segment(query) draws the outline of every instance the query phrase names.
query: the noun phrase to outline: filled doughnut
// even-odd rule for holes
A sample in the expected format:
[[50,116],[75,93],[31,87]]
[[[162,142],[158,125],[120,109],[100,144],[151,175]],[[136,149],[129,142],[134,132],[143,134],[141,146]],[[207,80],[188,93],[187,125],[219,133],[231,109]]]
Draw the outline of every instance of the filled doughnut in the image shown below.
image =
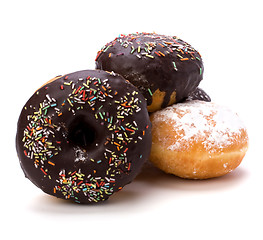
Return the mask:
[[196,100],[183,103],[175,104],[152,114],[150,118],[152,123],[152,148],[150,156],[150,161],[156,166],[166,172],[183,178],[194,179],[206,179],[221,176],[226,174],[238,167],[246,153],[248,146],[248,137],[246,129],[243,123],[237,115],[227,108],[210,102]]
[[151,142],[151,124],[149,118],[145,99],[139,90],[118,74],[106,72],[99,70],[85,70],[57,77],[36,91],[24,106],[20,115],[17,128],[16,147],[21,166],[27,178],[31,180],[34,184],[48,194],[64,199],[69,199],[79,203],[99,202],[107,199],[114,193],[122,189],[126,184],[130,183],[139,172],[143,164],[150,154]]
[[199,53],[189,44],[175,36],[167,36],[154,33],[135,33],[137,34],[121,35],[114,40],[106,44],[98,53],[96,60],[96,68],[116,72],[122,75],[139,89],[147,100],[148,111],[152,112],[181,101],[189,96],[196,89],[203,77],[204,69],[202,59]]

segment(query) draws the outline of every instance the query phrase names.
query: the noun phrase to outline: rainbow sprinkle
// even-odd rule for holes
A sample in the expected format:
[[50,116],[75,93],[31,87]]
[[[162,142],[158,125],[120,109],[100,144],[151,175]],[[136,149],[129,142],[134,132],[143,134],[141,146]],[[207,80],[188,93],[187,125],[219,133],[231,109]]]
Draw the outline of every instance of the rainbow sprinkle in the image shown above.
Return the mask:
[[[174,66],[176,61],[182,61],[180,62],[194,60],[201,61],[201,56],[199,52],[198,52],[189,44],[175,36],[167,37],[169,36],[154,34],[156,33],[148,33],[142,32],[144,33],[140,33],[128,34],[129,35],[122,34],[112,42],[106,44],[98,53],[95,61],[97,61],[102,53],[106,52],[118,42],[122,47],[127,48],[130,46],[131,49],[130,54],[134,54],[140,59],[145,58],[149,58],[153,59],[156,57],[163,57],[170,56],[175,53],[175,59],[174,56],[171,60],[172,68],[176,71],[178,71],[178,67]],[[120,53],[117,55],[122,55],[125,53]],[[148,41],[145,40],[148,39]]]
[[[58,86],[58,91],[70,90],[70,94],[66,95],[63,101],[47,94],[38,106],[29,105],[23,109],[27,111],[31,109],[32,114],[27,115],[28,124],[23,133],[24,155],[33,162],[35,167],[41,171],[44,177],[57,182],[53,189],[54,194],[60,193],[66,199],[72,199],[79,203],[79,195],[84,195],[87,200],[91,202],[96,202],[105,200],[117,190],[122,188],[116,184],[116,177],[123,175],[129,175],[132,163],[128,156],[130,143],[137,143],[142,140],[145,133],[148,129],[148,124],[143,130],[138,128],[138,124],[135,120],[128,122],[127,117],[141,111],[141,102],[138,97],[138,92],[134,90],[121,97],[118,92],[112,89],[108,79],[102,79],[90,76],[84,78],[80,78],[76,81],[71,80],[70,75],[63,77],[64,82]],[[76,155],[75,162],[84,161],[89,161],[98,165],[106,163],[108,167],[105,172],[105,176],[98,176],[96,173],[96,168],[90,169],[88,174],[80,168],[72,169],[62,169],[56,174],[49,169],[54,168],[59,160],[61,151],[63,151],[61,141],[56,140],[56,135],[59,133],[63,135],[65,128],[62,122],[54,123],[53,118],[63,118],[65,112],[69,112],[74,116],[79,111],[85,111],[87,110],[92,111],[97,122],[111,133],[105,140],[103,144],[105,147],[104,157],[100,159],[93,159],[80,148],[76,149]],[[110,111],[105,111],[104,104],[107,104],[112,101],[112,105],[116,106],[116,113],[113,115]],[[48,88],[43,88],[38,91],[44,91]],[[139,159],[144,159],[141,154]],[[67,141],[65,133],[65,138],[63,141]]]

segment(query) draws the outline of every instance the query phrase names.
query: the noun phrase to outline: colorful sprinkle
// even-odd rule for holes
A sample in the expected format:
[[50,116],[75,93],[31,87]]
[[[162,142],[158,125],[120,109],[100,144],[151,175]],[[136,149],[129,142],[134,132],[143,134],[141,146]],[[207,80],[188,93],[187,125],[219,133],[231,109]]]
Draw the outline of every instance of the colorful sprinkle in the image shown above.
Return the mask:
[[[111,51],[111,47],[113,47],[116,43],[120,43],[122,47],[127,48],[130,46],[130,54],[134,54],[138,59],[147,58],[154,59],[154,57],[165,57],[176,51],[177,53],[176,58],[172,62],[174,70],[178,71],[180,67],[175,65],[176,60],[184,61],[195,60],[201,61],[201,56],[192,46],[175,36],[169,37],[163,35],[159,35],[154,33],[137,33],[133,34],[127,34],[129,35],[120,34],[120,36],[113,41],[105,45],[98,53],[96,60],[97,61],[103,51],[104,52]],[[141,37],[149,38],[149,42],[145,41],[141,42]],[[122,55],[125,53],[120,53],[117,55]],[[169,40],[166,38],[170,38]]]
[[[95,202],[102,201],[114,192],[115,178],[122,174],[130,174],[132,162],[127,157],[129,150],[128,144],[132,143],[136,143],[141,140],[148,128],[148,124],[145,128],[142,136],[137,136],[141,134],[138,130],[138,123],[135,121],[127,122],[128,116],[140,111],[140,102],[137,91],[129,92],[126,95],[118,97],[118,92],[112,90],[108,80],[92,77],[84,78],[75,83],[70,80],[70,76],[65,76],[63,85],[58,85],[58,90],[70,92],[63,101],[55,99],[51,94],[46,94],[38,106],[26,106],[25,110],[30,112],[27,116],[28,123],[23,132],[24,155],[31,160],[35,167],[40,170],[44,178],[55,181],[57,185],[51,190],[56,194],[61,193],[65,199],[72,199],[79,203],[78,195],[80,192],[86,196],[88,201]],[[74,115],[79,111],[86,108],[90,109],[95,112],[95,116],[101,125],[105,126],[112,134],[104,143],[106,147],[104,154],[104,158],[96,159],[89,158],[88,154],[81,149],[76,149],[75,162],[85,161],[88,159],[95,164],[101,165],[107,162],[109,166],[104,177],[100,177],[96,176],[97,170],[93,168],[93,173],[88,175],[83,173],[80,169],[73,171],[62,169],[58,175],[54,175],[54,171],[49,170],[57,166],[58,162],[56,162],[62,149],[64,139],[57,139],[57,135],[63,132],[64,127],[63,124],[55,124],[52,117],[59,117],[63,119],[63,113],[68,112]],[[104,110],[104,106],[109,100],[116,104],[117,111],[112,115]],[[112,101],[112,97],[117,95],[116,99]],[[47,91],[44,88],[40,91]],[[150,89],[148,90],[152,94]]]

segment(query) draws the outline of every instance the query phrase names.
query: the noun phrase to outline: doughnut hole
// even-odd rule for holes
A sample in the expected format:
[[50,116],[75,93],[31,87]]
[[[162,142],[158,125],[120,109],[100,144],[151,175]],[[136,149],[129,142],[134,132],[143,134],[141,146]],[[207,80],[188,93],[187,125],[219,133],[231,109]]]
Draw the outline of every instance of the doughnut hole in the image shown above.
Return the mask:
[[70,124],[68,130],[68,136],[67,138],[70,144],[81,148],[87,151],[91,149],[94,145],[96,141],[98,135],[96,130],[95,128],[85,116],[79,116],[71,123]]

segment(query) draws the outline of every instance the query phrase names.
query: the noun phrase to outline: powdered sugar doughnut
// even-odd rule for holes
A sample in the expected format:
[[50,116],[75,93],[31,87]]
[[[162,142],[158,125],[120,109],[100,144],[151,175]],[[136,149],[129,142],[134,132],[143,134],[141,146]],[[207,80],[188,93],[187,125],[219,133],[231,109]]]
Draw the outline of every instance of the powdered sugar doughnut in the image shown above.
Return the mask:
[[184,178],[195,179],[203,179],[221,176],[234,170],[241,162],[246,153],[248,146],[248,136],[245,126],[236,113],[225,107],[209,102],[196,100],[173,105],[162,110],[156,112],[151,115],[152,127],[152,147],[150,159],[157,167],[168,173],[171,173]]

